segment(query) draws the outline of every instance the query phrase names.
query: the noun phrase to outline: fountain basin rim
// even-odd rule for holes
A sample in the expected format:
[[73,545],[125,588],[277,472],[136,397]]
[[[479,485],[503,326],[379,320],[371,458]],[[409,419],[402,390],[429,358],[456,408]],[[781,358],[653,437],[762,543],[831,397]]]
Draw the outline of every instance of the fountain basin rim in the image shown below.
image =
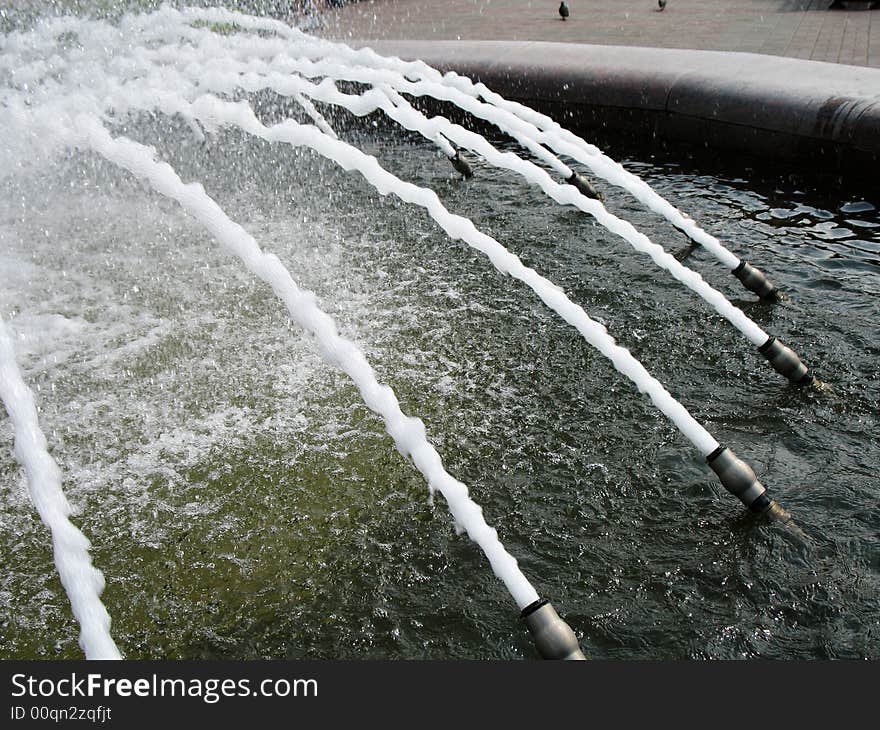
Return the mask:
[[443,71],[454,71],[486,84],[492,90],[548,114],[578,133],[597,127],[617,127],[649,138],[711,146],[772,159],[797,160],[834,169],[852,169],[880,161],[880,69],[749,53],[527,41],[349,40],[347,44],[410,60],[421,60]]

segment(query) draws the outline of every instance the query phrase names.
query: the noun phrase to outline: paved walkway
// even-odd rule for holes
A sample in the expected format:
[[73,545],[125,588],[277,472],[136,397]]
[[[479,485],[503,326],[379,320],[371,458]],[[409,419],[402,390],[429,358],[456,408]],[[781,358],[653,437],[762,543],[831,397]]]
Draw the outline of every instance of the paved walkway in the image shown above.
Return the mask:
[[657,12],[657,0],[566,0],[572,13],[564,23],[557,14],[558,0],[366,0],[326,12],[323,29],[316,32],[335,39],[534,40],[612,45],[750,52],[880,68],[880,10],[827,9],[831,0],[669,0],[665,11]]

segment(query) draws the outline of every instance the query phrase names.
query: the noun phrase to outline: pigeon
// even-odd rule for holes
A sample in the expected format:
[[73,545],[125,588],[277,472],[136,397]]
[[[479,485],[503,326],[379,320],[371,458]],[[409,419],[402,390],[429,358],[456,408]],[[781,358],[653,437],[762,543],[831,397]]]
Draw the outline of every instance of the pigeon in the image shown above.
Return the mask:
[[564,22],[569,15],[569,9],[564,1],[560,4],[558,12]]
[[658,0],[658,5],[659,7],[658,12],[659,12],[663,11],[667,4],[667,0]]

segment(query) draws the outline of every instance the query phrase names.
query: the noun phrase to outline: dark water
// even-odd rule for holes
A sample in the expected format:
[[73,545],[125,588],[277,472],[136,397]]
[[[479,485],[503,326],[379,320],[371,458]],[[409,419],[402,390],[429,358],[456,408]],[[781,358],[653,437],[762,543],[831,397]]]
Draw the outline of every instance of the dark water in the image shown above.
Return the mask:
[[[625,164],[790,293],[791,302],[774,306],[756,302],[709,256],[696,250],[686,260],[769,332],[795,347],[832,388],[821,395],[785,384],[737,332],[693,295],[582,214],[556,206],[526,184],[476,162],[476,178],[464,184],[433,149],[412,140],[360,132],[356,142],[400,176],[435,189],[450,209],[470,217],[602,321],[716,437],[750,462],[773,495],[794,514],[810,542],[747,514],[720,486],[687,440],[570,327],[463,243],[448,240],[424,213],[373,193],[364,181],[304,152],[265,145],[228,133],[202,148],[183,126],[150,122],[127,132],[156,146],[187,180],[199,179],[230,215],[280,258],[359,345],[410,415],[421,416],[450,473],[464,481],[541,595],[551,598],[594,658],[879,658],[880,650],[880,508],[878,504],[878,326],[880,315],[880,198],[811,180],[761,179],[696,172],[686,164],[628,159]],[[41,421],[99,568],[105,572],[113,636],[127,658],[532,658],[536,655],[512,601],[476,546],[455,533],[441,497],[430,507],[423,479],[399,454],[345,376],[323,365],[311,340],[288,323],[278,302],[174,205],[90,156],[76,154],[53,166],[29,166],[3,179],[0,200],[0,308],[18,337],[19,362],[38,399]],[[28,500],[23,474],[11,454],[11,423],[0,422],[0,549],[5,569],[0,577],[0,657],[79,657],[78,630],[53,567],[49,536]],[[687,240],[624,193],[604,186],[610,209],[674,252],[687,250]]]

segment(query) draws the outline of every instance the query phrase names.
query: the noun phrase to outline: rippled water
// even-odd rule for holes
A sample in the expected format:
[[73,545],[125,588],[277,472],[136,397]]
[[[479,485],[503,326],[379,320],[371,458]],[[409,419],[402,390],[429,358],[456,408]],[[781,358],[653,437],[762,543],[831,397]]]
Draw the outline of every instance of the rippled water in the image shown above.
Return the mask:
[[[358,136],[358,144],[404,178],[434,188],[451,210],[467,215],[597,316],[720,439],[746,458],[813,540],[809,544],[746,513],[720,486],[688,442],[598,354],[521,285],[506,279],[463,243],[448,240],[423,212],[377,196],[364,181],[308,154],[224,134],[202,147],[183,126],[144,120],[128,133],[154,144],[187,180],[195,179],[289,269],[361,346],[408,413],[422,417],[450,472],[465,482],[525,572],[574,627],[588,656],[599,658],[880,657],[880,508],[878,504],[878,322],[880,318],[880,200],[836,188],[705,175],[675,164],[629,160],[625,164],[791,293],[792,301],[775,307],[754,301],[709,256],[694,250],[686,260],[770,332],[794,346],[832,388],[823,395],[786,386],[726,321],[583,214],[556,206],[519,180],[476,163],[476,179],[462,183],[432,147],[380,133]],[[117,644],[128,658],[532,658],[535,651],[509,597],[474,544],[455,534],[441,498],[431,507],[423,480],[399,455],[346,376],[323,365],[311,340],[289,324],[276,298],[226,255],[177,207],[91,156],[72,154],[58,165],[26,167],[0,182],[0,309],[15,333],[21,368],[37,394],[41,421],[108,586],[104,594]],[[11,453],[12,427],[4,417],[0,432],[0,544],[6,569],[0,577],[0,657],[80,657],[76,628],[52,563],[49,537],[28,499],[24,478]],[[671,250],[687,252],[687,240],[621,192],[605,188],[610,209]]]

